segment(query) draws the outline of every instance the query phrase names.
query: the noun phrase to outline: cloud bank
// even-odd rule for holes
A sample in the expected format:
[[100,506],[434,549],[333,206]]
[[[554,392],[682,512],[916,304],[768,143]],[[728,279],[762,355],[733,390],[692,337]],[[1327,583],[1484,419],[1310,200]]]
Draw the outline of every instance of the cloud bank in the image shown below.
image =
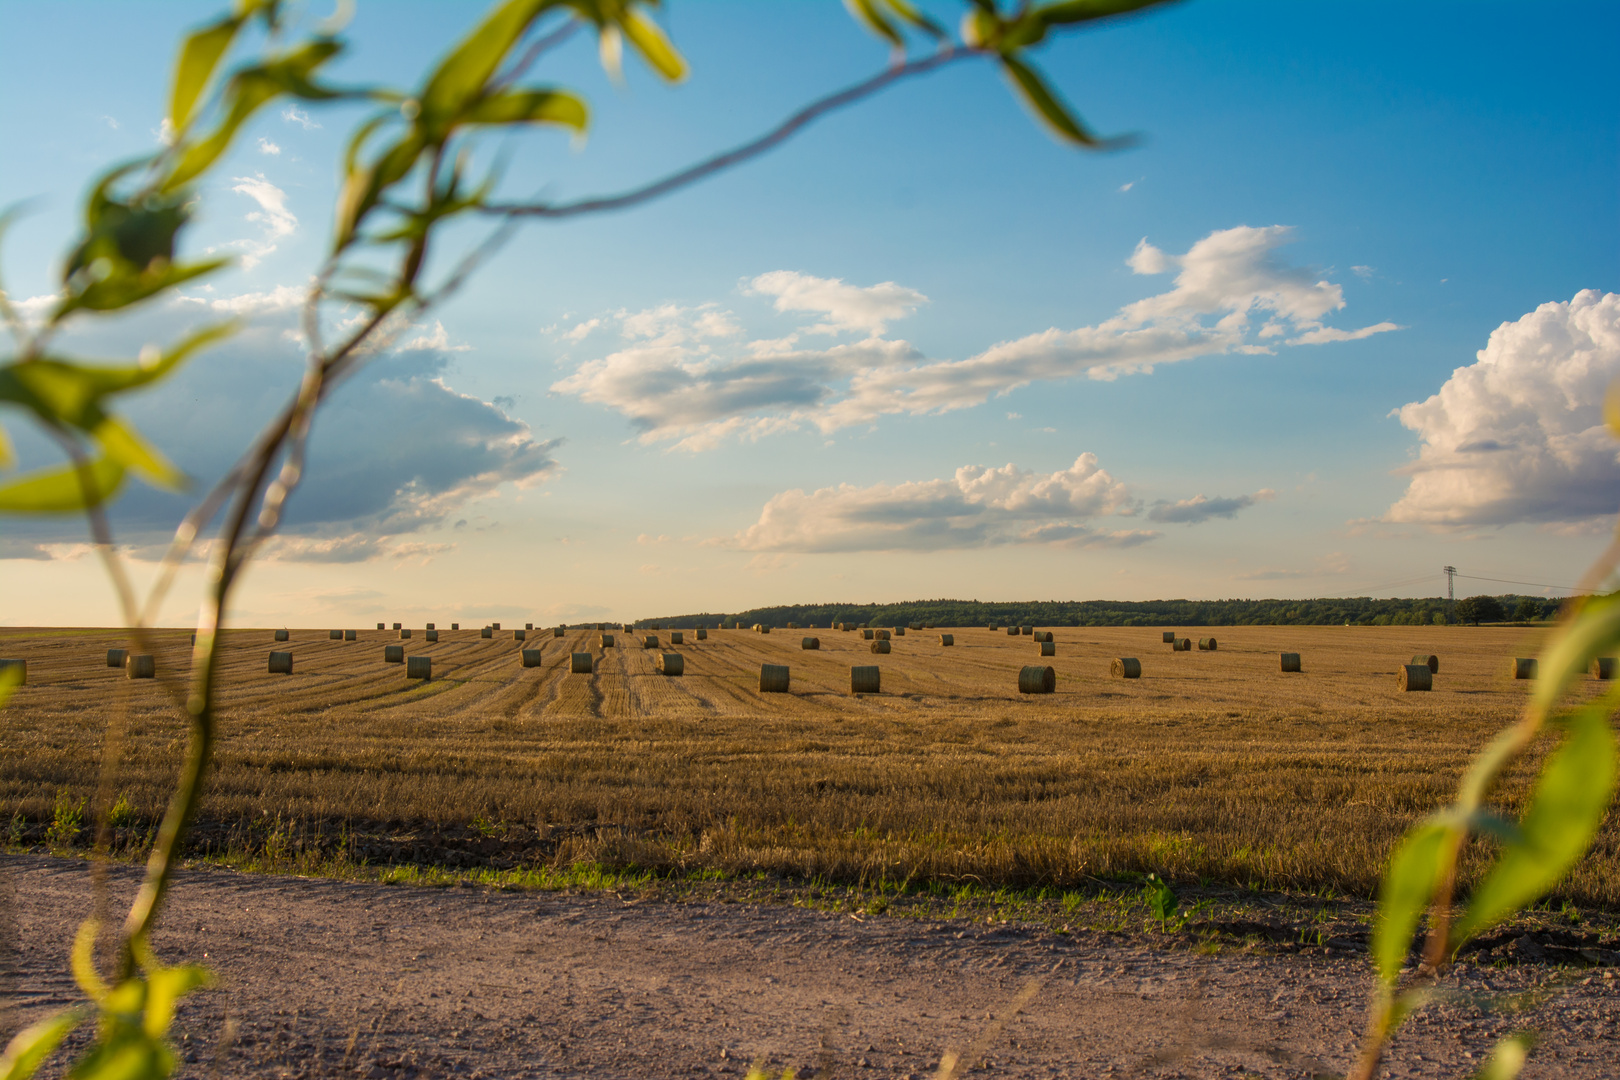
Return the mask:
[[1126,486],[1100,467],[1095,454],[1083,453],[1066,469],[1044,475],[1009,464],[996,469],[977,465],[960,467],[951,478],[862,487],[846,484],[807,492],[797,489],[780,493],[765,503],[758,522],[738,536],[716,542],[750,551],[816,553],[899,550],[929,551],[1021,543],[1065,543],[1080,546],[1134,546],[1160,535],[1148,530],[1108,530],[1091,523],[1091,519],[1109,515],[1131,516],[1137,507]]
[[1605,390],[1620,374],[1620,295],[1585,289],[1567,303],[1552,302],[1494,330],[1474,364],[1456,369],[1437,393],[1424,401],[1406,404],[1392,414],[1422,439],[1416,460],[1400,471],[1412,477],[1406,493],[1390,508],[1385,520],[1445,527],[1577,522],[1614,514],[1620,501],[1620,447],[1602,422],[1601,409]]
[[[792,271],[773,271],[746,282],[743,295],[771,297],[778,313],[806,313],[816,319],[779,338],[742,341],[736,318],[712,305],[614,314],[580,322],[559,337],[572,343],[616,322],[627,346],[583,363],[550,389],[610,408],[628,418],[645,442],[666,442],[690,451],[711,447],[729,436],[752,437],[811,425],[825,433],[895,414],[930,414],[970,408],[1034,382],[1087,378],[1105,380],[1151,371],[1157,365],[1232,352],[1272,352],[1276,348],[1355,340],[1400,328],[1388,322],[1347,330],[1325,326],[1323,320],[1344,307],[1343,289],[1306,269],[1282,264],[1274,252],[1291,239],[1288,227],[1242,227],[1213,232],[1178,256],[1141,241],[1126,263],[1136,274],[1175,274],[1170,290],[1126,306],[1108,321],[1074,330],[1050,329],[996,345],[965,360],[932,360],[904,340],[884,337],[888,326],[928,301],[922,293],[890,281],[868,287]],[[805,335],[866,335],[820,348],[799,348]]]

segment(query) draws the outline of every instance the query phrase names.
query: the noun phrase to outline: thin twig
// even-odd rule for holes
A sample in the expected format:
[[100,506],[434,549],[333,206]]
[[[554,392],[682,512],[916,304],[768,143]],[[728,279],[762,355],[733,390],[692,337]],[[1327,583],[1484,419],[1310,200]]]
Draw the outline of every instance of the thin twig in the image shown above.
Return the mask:
[[821,116],[857,102],[907,77],[930,72],[962,59],[990,55],[983,50],[953,44],[929,56],[889,68],[882,73],[820,99],[799,110],[766,134],[653,182],[616,195],[595,197],[562,204],[488,203],[478,208],[481,213],[514,217],[563,218],[628,208],[657,198],[769,151]]

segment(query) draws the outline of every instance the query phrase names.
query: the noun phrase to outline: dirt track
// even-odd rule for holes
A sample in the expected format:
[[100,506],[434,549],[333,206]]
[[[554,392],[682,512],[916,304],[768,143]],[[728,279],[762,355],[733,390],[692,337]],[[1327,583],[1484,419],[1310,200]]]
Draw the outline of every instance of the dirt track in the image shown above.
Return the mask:
[[[166,959],[204,962],[221,976],[221,986],[189,1001],[179,1021],[190,1076],[209,1076],[228,1016],[240,1029],[221,1066],[222,1075],[410,1077],[457,1075],[501,1077],[742,1075],[752,1059],[799,1068],[801,1076],[930,1076],[945,1049],[965,1049],[1031,978],[1046,978],[1036,998],[990,1047],[979,1076],[1302,1076],[1343,1071],[1361,1021],[1367,982],[1364,962],[1156,952],[1121,938],[1054,935],[1020,928],[843,916],[783,907],[626,901],[610,894],[566,895],[415,889],[201,870],[183,873],[157,944]],[[1418,1019],[1396,1045],[1389,1076],[1461,1076],[1472,1070],[1493,1035],[1528,1025],[1546,1033],[1525,1077],[1610,1077],[1620,1054],[1620,986],[1612,973],[1527,967],[1457,971],[1447,985],[1465,991],[1518,989],[1566,980],[1568,991],[1527,1013],[1491,1017],[1466,1004]],[[76,999],[64,967],[71,934],[92,903],[87,863],[39,856],[0,856],[0,910],[15,911],[1,976],[8,1029]],[[114,896],[127,896],[135,880],[132,869],[114,869]]]

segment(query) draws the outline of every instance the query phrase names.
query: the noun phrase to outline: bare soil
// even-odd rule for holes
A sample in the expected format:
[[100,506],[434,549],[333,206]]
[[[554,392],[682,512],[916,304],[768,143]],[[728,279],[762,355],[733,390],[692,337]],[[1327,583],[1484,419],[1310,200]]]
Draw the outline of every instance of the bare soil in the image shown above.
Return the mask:
[[[976,1076],[1304,1077],[1344,1073],[1360,1030],[1370,978],[1363,958],[1165,950],[1137,938],[1088,932],[1060,936],[1040,927],[838,914],[786,906],[644,900],[633,896],[407,887],[194,869],[181,873],[155,944],[166,960],[205,963],[221,982],[184,1003],[177,1026],[186,1076],[533,1077],[741,1076],[753,1060],[808,1077],[930,1076],[946,1050],[965,1051],[990,1032]],[[1620,1057],[1620,992],[1613,968],[1576,970],[1536,963],[1493,967],[1462,964],[1444,978],[1449,1001],[1417,1017],[1396,1041],[1386,1076],[1461,1076],[1476,1068],[1494,1038],[1525,1026],[1543,1032],[1524,1077],[1613,1077]],[[40,855],[0,856],[0,1029],[7,1031],[80,999],[65,966],[72,934],[94,903],[89,863]],[[109,867],[112,910],[126,904],[138,876],[131,866]],[[996,1034],[994,1022],[1032,979],[1040,988],[1026,1008]],[[1488,1012],[1478,996],[1523,991],[1519,1011]]]

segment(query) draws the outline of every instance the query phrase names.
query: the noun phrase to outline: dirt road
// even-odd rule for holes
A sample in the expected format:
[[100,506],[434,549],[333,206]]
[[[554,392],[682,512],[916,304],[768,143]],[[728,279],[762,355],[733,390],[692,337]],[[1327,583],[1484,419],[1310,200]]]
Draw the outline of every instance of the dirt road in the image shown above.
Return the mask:
[[[164,958],[206,963],[222,983],[187,1002],[178,1025],[189,1076],[266,1076],[664,1077],[742,1074],[755,1059],[817,1077],[931,1077],[946,1049],[966,1050],[1031,979],[1045,980],[1029,1005],[992,1041],[976,1074],[1013,1077],[1253,1075],[1290,1078],[1343,1072],[1361,1023],[1368,980],[1363,961],[1156,952],[1121,937],[1057,935],[1018,927],[853,917],[784,907],[627,901],[611,894],[514,894],[461,888],[434,890],[197,870],[182,873],[157,944]],[[1471,1072],[1496,1034],[1528,1026],[1545,1032],[1525,1077],[1613,1077],[1620,1057],[1620,983],[1613,970],[1572,972],[1528,965],[1496,970],[1464,967],[1446,985],[1463,993],[1567,984],[1565,992],[1516,1015],[1491,1015],[1463,1003],[1421,1016],[1396,1044],[1388,1076],[1457,1076]],[[87,863],[39,856],[2,856],[0,878],[0,1001],[6,1032],[78,997],[64,968],[71,936],[93,901]],[[114,868],[114,897],[128,897],[136,879],[132,869]],[[220,1059],[220,1037],[229,1026],[238,1034]]]

